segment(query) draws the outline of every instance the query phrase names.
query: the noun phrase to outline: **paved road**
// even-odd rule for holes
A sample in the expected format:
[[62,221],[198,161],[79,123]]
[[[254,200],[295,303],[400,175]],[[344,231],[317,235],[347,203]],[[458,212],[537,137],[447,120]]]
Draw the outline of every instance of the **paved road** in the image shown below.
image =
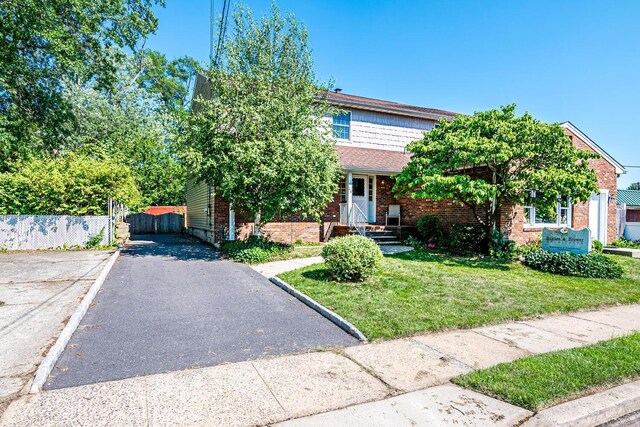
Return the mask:
[[35,369],[64,327],[66,321],[76,308],[79,301],[100,273],[112,253],[105,251],[39,251],[37,252],[18,252],[0,253],[0,412],[2,412],[2,401],[9,398],[20,390],[33,376]]
[[182,235],[160,235],[156,236],[139,236],[127,246],[113,268],[96,299],[60,359],[44,389],[53,389],[196,367],[254,359],[267,355],[283,354],[321,347],[355,345],[357,341],[330,322],[277,287],[248,266],[220,259],[212,247]]

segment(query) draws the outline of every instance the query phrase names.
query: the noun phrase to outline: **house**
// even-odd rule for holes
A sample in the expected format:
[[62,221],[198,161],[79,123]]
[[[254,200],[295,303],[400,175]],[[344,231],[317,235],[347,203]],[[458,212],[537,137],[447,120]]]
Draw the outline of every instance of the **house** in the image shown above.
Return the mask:
[[[345,113],[329,119],[337,138],[336,149],[344,172],[339,191],[326,209],[320,222],[314,222],[295,216],[279,218],[263,227],[260,231],[274,240],[285,242],[318,242],[348,232],[351,227],[387,229],[397,233],[415,226],[420,217],[429,214],[438,216],[445,226],[457,223],[476,223],[471,211],[448,200],[437,201],[396,196],[392,189],[394,184],[393,176],[401,171],[410,158],[405,148],[410,142],[422,138],[423,133],[435,127],[440,119],[452,119],[456,113],[351,95],[337,91],[328,94],[328,102],[341,108]],[[532,207],[504,206],[500,227],[513,239],[523,244],[546,227],[558,227],[569,225],[579,229],[589,227],[595,238],[603,242],[610,242],[616,238],[616,215],[615,202],[617,178],[625,169],[569,121],[561,125],[577,147],[599,153],[603,157],[591,160],[591,165],[597,172],[600,191],[587,202],[573,205],[566,200],[559,200],[555,215],[541,214]],[[252,218],[246,218],[230,209],[229,204],[216,195],[214,189],[205,184],[189,181],[187,188],[187,220],[189,232],[211,242],[246,237],[252,233]],[[386,215],[398,206],[400,211],[400,227],[395,217],[391,227]],[[206,84],[196,82],[196,90]]]
[[640,240],[640,190],[625,190],[619,189],[617,192],[617,203],[621,211],[619,221],[621,231],[624,237],[629,240]]

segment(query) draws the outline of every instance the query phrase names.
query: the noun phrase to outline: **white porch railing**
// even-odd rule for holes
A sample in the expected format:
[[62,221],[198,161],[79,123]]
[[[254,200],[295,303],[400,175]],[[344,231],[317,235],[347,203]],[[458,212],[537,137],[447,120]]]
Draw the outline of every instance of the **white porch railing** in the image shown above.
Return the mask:
[[356,203],[353,203],[350,212],[348,210],[348,203],[340,203],[340,222],[348,225],[354,227],[359,234],[364,236],[366,231],[366,226],[368,223],[368,217]]

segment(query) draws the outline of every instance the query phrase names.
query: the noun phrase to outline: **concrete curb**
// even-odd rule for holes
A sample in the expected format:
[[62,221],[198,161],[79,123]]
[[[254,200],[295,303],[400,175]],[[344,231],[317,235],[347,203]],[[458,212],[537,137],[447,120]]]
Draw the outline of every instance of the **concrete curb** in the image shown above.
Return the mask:
[[584,427],[598,426],[632,413],[637,412],[640,407],[640,381],[635,381],[588,396],[580,398],[541,410],[535,415],[522,425],[525,427],[542,427],[551,425],[561,427]]
[[339,327],[347,333],[353,336],[357,339],[363,342],[367,342],[367,337],[353,325],[337,314],[325,307],[306,295],[300,292],[284,281],[276,277],[271,277],[270,281],[308,306],[316,311]]
[[55,343],[48,352],[46,356],[39,366],[29,392],[32,394],[39,393],[74,332],[78,327],[80,322],[86,313],[90,305],[101,287],[119,255],[121,251],[117,250],[112,255],[103,270],[94,282],[69,320]]

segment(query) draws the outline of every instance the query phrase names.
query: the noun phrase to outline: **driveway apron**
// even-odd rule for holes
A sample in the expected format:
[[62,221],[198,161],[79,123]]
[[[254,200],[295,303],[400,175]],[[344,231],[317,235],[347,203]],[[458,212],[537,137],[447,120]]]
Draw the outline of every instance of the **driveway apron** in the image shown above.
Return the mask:
[[353,345],[359,343],[319,314],[278,288],[248,266],[221,259],[213,248],[184,235],[157,235],[153,236],[136,236],[126,247],[54,369],[45,389],[54,389],[183,369],[254,359],[269,355],[277,355],[324,347]]

